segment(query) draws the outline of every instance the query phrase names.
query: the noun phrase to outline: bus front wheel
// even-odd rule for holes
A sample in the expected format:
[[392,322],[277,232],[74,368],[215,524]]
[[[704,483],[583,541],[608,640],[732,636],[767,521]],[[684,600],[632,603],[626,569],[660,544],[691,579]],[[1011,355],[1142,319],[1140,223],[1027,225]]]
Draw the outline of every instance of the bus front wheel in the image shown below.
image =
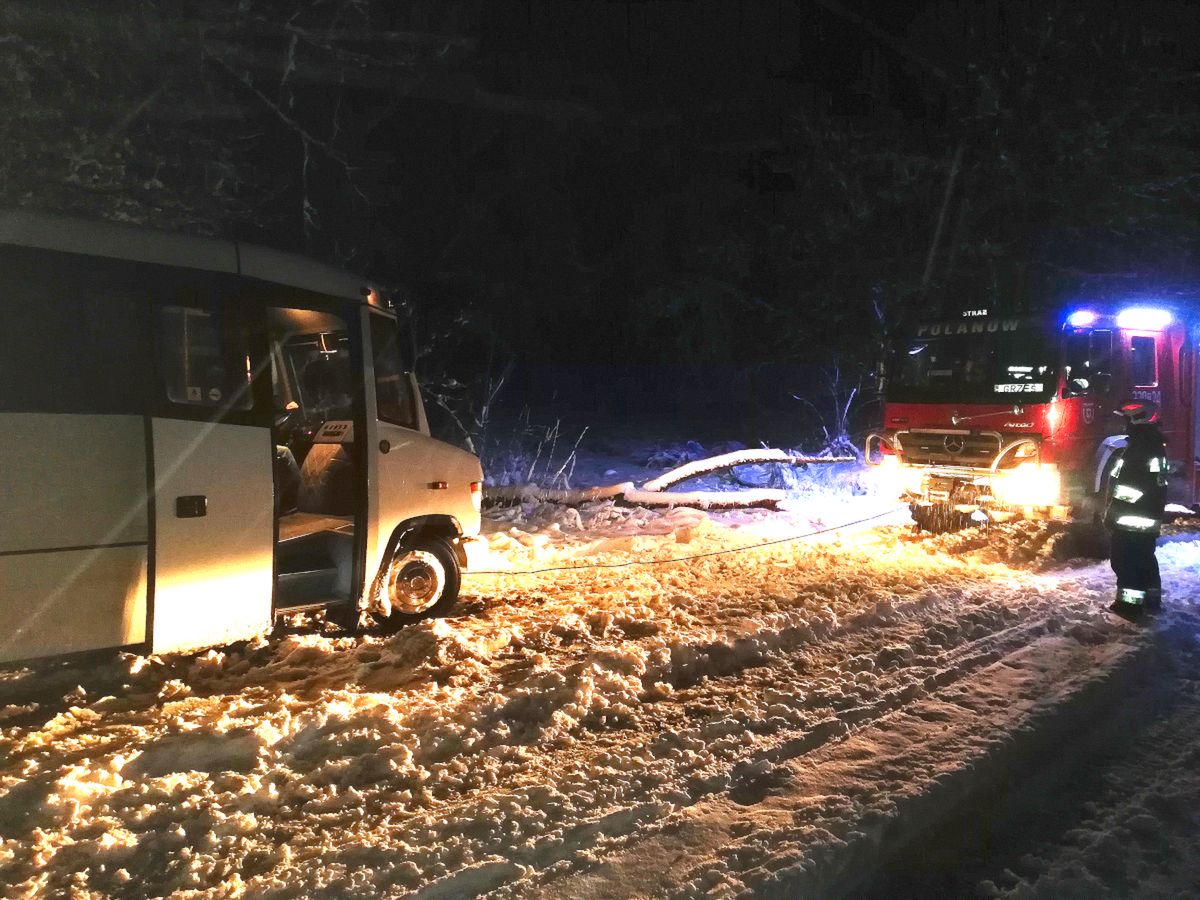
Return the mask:
[[385,621],[390,625],[398,625],[445,614],[455,605],[461,585],[461,572],[457,557],[451,545],[444,538],[429,536],[416,538],[399,546],[394,553],[384,576],[382,588],[390,604],[391,612]]

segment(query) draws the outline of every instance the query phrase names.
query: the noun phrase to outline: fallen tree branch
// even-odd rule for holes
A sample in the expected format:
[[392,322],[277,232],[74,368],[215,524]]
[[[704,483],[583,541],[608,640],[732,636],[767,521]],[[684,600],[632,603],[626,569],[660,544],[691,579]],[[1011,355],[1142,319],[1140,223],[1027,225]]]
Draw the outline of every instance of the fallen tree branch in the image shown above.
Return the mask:
[[596,501],[613,500],[622,505],[656,508],[686,507],[706,510],[744,508],[762,508],[775,509],[785,497],[785,491],[770,489],[727,491],[662,492],[638,489],[630,482],[615,485],[574,490],[544,488],[531,484],[486,488],[484,502],[489,506],[527,502],[545,502],[574,506]]
[[666,492],[665,488],[689,479],[736,466],[768,463],[800,465],[856,462],[855,457],[815,457],[793,454],[776,448],[738,451],[692,462],[668,471],[638,488],[631,482],[573,490],[545,488],[530,484],[485,488],[484,503],[489,506],[527,502],[547,502],[573,506],[601,500],[614,500],[624,505],[657,508],[685,507],[709,510],[754,508],[777,509],[787,494],[781,489],[759,489],[732,491],[710,491]]
[[706,510],[760,508],[776,510],[787,494],[781,489],[761,489],[734,491],[712,491],[668,492],[630,489],[620,497],[620,502],[627,505],[654,508],[688,507]]
[[707,474],[736,466],[771,463],[794,465],[825,464],[855,462],[854,457],[815,457],[792,454],[778,448],[738,451],[691,462],[671,470],[646,483],[641,490],[648,492],[659,492],[674,484]]
[[577,506],[583,503],[621,498],[627,491],[634,491],[634,486],[631,481],[613,485],[571,490],[545,488],[530,484],[486,488],[484,498],[485,505],[495,505],[528,501],[552,502],[570,506]]

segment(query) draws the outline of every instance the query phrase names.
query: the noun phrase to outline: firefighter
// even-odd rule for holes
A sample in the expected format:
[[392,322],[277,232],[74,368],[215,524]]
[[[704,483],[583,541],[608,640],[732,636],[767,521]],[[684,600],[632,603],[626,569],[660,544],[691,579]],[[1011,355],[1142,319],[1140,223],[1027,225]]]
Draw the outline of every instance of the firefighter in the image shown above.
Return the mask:
[[1161,604],[1161,585],[1155,546],[1164,514],[1166,477],[1165,439],[1158,425],[1158,408],[1154,403],[1132,401],[1115,411],[1126,419],[1127,442],[1123,455],[1112,468],[1105,524],[1111,534],[1111,565],[1117,579],[1117,595],[1111,609],[1119,613],[1138,612],[1158,609]]

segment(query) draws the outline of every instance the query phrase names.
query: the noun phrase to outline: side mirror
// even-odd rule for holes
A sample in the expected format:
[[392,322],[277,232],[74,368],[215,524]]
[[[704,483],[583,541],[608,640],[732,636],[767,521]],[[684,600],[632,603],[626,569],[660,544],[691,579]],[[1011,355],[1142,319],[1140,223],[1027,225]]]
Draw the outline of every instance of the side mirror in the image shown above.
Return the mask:
[[410,371],[405,374],[409,387],[416,414],[417,424],[417,430],[423,434],[429,435],[430,431],[426,412],[417,378],[414,372]]
[[1089,393],[1091,386],[1087,378],[1072,378],[1067,381],[1065,392],[1065,396],[1080,396]]

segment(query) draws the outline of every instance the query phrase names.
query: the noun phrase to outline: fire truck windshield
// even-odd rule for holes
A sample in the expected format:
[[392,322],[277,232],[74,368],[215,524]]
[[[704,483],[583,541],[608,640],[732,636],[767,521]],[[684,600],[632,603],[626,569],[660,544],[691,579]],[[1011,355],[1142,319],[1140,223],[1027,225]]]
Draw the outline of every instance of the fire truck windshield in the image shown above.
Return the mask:
[[1046,401],[1054,391],[1057,374],[1055,355],[1044,333],[1039,328],[1026,326],[1005,331],[967,334],[950,334],[904,339],[893,345],[888,368],[889,379],[886,392],[889,400],[903,402],[1013,403]]

